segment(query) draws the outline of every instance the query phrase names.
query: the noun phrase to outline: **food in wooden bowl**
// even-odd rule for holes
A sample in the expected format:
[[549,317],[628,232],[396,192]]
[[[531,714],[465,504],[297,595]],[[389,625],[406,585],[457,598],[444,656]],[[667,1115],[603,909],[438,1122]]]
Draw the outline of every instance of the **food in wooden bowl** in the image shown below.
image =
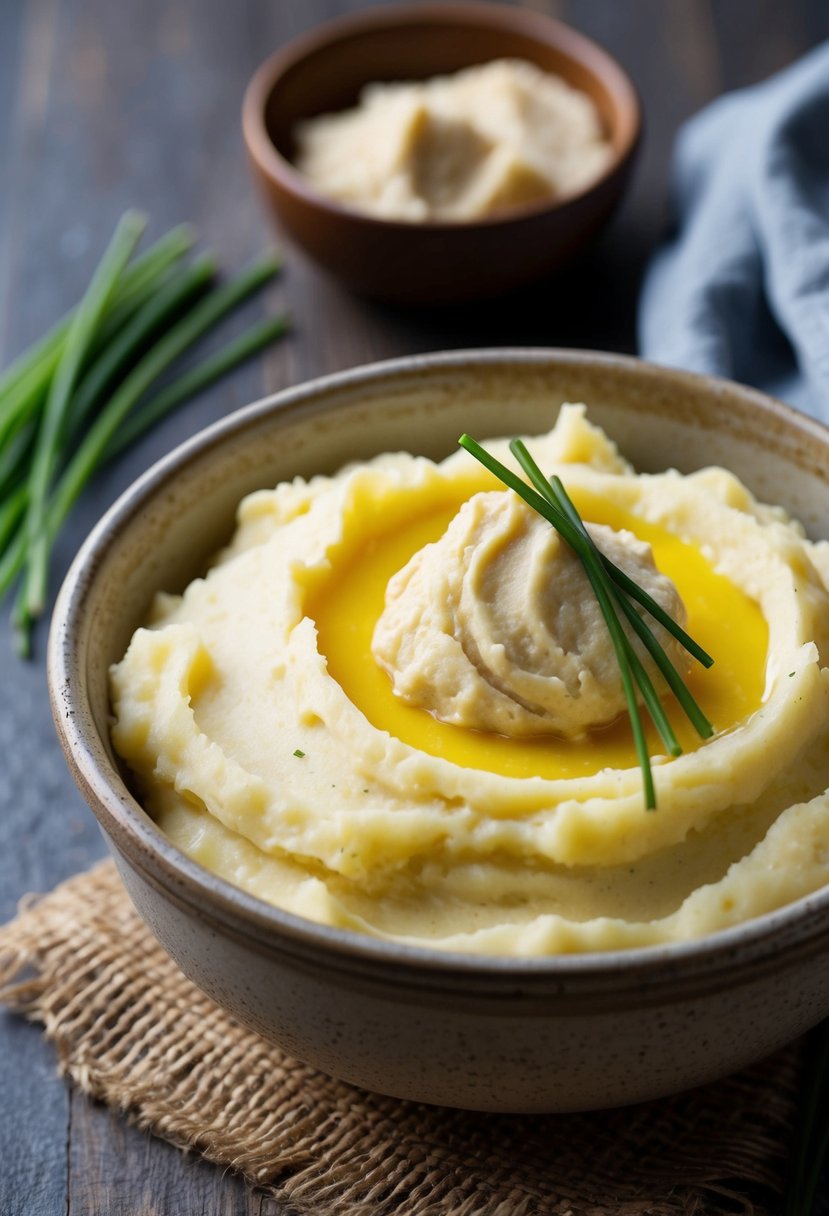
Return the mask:
[[[330,23],[278,51],[253,77],[243,104],[243,130],[255,180],[279,227],[321,264],[356,290],[388,300],[421,303],[448,302],[498,294],[543,276],[579,251],[607,220],[625,188],[639,139],[641,123],[637,93],[619,65],[597,45],[560,22],[527,10],[490,5],[427,4],[376,8]],[[469,121],[471,103],[446,103],[446,81],[425,87],[441,96],[435,104],[406,100],[408,88],[458,73],[467,90],[471,68],[473,87],[490,95],[496,115]],[[375,94],[369,135],[355,134],[348,112],[366,88],[391,84],[390,92]],[[551,136],[551,115],[561,111],[563,89],[570,118],[561,135]],[[518,80],[504,86],[502,60],[518,61]],[[374,119],[389,110],[391,133],[378,132]],[[494,145],[508,127],[514,147],[497,151]],[[527,149],[526,128],[534,127],[541,152]],[[339,115],[321,128],[334,139],[314,137],[322,115]],[[549,88],[557,99],[532,120]],[[525,75],[551,82],[546,90],[525,81]]]
[[579,194],[601,174],[613,154],[596,106],[588,95],[526,61],[501,59],[423,82],[366,85],[352,110],[304,120],[296,129],[296,168],[323,194],[371,215],[416,223],[438,220],[459,222],[485,218]]
[[[425,1100],[488,1109],[571,1109],[636,1100],[711,1079],[772,1049],[829,1012],[829,898],[823,840],[827,801],[824,545],[807,543],[776,508],[761,507],[741,482],[804,520],[819,537],[829,514],[825,431],[750,390],[608,357],[530,351],[411,359],[330,378],[245,410],[172,455],[132,490],[103,522],[80,556],[59,603],[49,662],[57,720],[72,764],[113,844],[126,883],[148,921],[190,976],[239,1016],[306,1061],[371,1088]],[[709,670],[673,654],[714,735],[668,709],[683,754],[670,758],[655,732],[647,741],[656,806],[650,805],[612,665],[584,589],[558,603],[555,588],[575,578],[550,530],[465,453],[450,455],[462,430],[505,431],[527,440],[543,468],[558,471],[601,546],[612,527],[618,562],[675,614],[716,661]],[[562,644],[569,629],[576,639],[562,658],[585,696],[577,723],[551,689],[552,633]],[[134,800],[109,744],[108,668],[115,662],[116,744],[138,776]],[[388,577],[405,568],[385,606],[403,616],[377,631]],[[185,593],[157,603],[154,627],[134,635],[159,590]],[[224,541],[231,542],[207,577],[185,589]],[[331,477],[346,462],[406,449],[418,453],[374,459]],[[434,543],[462,556],[430,569]],[[231,540],[235,502],[250,491],[237,535]],[[464,604],[448,630],[433,610]],[[593,422],[561,403],[587,399]],[[410,703],[395,700],[387,668]],[[637,478],[619,452],[645,470]]]

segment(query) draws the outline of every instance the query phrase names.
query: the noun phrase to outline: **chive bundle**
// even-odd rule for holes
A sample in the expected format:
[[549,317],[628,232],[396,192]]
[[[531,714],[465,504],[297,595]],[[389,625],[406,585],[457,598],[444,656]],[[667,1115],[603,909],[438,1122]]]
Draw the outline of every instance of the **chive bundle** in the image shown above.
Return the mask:
[[699,735],[705,739],[713,734],[713,728],[643,616],[633,605],[634,600],[679,641],[683,648],[708,669],[714,661],[670,616],[649,594],[600,552],[593,541],[571,499],[557,475],[547,480],[521,440],[512,440],[510,449],[531,483],[527,484],[465,433],[459,440],[460,445],[555,528],[580,559],[606,622],[618,664],[638,760],[642,772],[646,806],[650,811],[657,807],[651,767],[634,685],[638,686],[646,708],[669,753],[674,756],[681,754],[681,749],[652,681],[624,630],[619,614],[627,620],[643,644]]
[[0,375],[0,600],[19,584],[12,615],[17,648],[22,655],[30,655],[32,623],[43,613],[47,599],[50,555],[61,529],[78,496],[101,465],[121,452],[164,416],[284,334],[289,322],[284,314],[261,322],[159,389],[157,380],[227,315],[271,280],[281,268],[273,254],[264,256],[227,283],[213,287],[218,267],[209,253],[185,262],[195,238],[186,225],[172,230],[142,255],[134,256],[146,220],[131,211],[122,217],[80,303]]

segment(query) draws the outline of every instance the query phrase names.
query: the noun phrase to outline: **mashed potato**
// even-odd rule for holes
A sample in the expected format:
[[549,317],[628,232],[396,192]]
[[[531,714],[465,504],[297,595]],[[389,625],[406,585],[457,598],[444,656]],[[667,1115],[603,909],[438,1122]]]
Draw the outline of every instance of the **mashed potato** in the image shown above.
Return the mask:
[[588,96],[526,61],[501,60],[422,83],[376,84],[365,88],[355,109],[304,121],[296,130],[296,167],[321,193],[373,215],[406,221],[469,220],[578,193],[602,172],[612,153],[595,106]]
[[[375,629],[372,646],[374,659],[389,672],[397,696],[457,726],[515,737],[556,734],[580,738],[590,729],[610,722],[627,708],[613,643],[581,561],[553,527],[515,495],[485,490],[463,504],[441,538],[419,550],[388,583],[385,607]],[[656,569],[651,548],[628,531],[590,524],[589,530],[599,550],[643,589],[680,625],[686,624],[686,611],[674,584]],[[664,628],[654,626],[663,649],[678,671],[688,666],[686,651]],[[639,646],[651,679],[657,675],[654,662]],[[632,627],[624,624],[633,643]]]
[[[149,625],[137,631],[123,660],[112,669],[113,738],[151,815],[180,847],[203,865],[265,900],[311,919],[388,938],[457,950],[528,955],[629,947],[697,937],[771,910],[829,882],[829,672],[829,552],[773,507],[764,506],[723,469],[637,476],[579,406],[568,406],[550,433],[529,443],[544,472],[558,471],[585,519],[612,544],[622,544],[669,600],[683,603],[689,631],[716,659],[709,672],[693,663],[686,680],[716,729],[712,739],[699,740],[666,694],[665,702],[685,753],[668,759],[656,734],[648,736],[659,808],[647,811],[628,723],[613,684],[602,664],[599,628],[570,612],[571,635],[556,622],[571,601],[564,588],[544,627],[593,679],[590,695],[599,706],[568,729],[566,697],[541,695],[545,731],[505,730],[499,717],[465,726],[428,702],[445,676],[443,663],[432,664],[431,690],[408,700],[393,690],[409,669],[397,659],[406,628],[377,644],[378,623],[395,605],[410,562],[420,571],[444,550],[416,603],[414,638],[430,599],[446,604],[439,583],[469,569],[469,501],[479,494],[499,533],[487,551],[536,572],[536,582],[520,573],[504,612],[483,606],[488,643],[522,659],[510,686],[535,714],[540,685],[570,671],[551,667],[551,645],[526,642],[540,618],[531,600],[545,584],[538,546],[560,574],[558,543],[514,509],[515,498],[461,450],[440,464],[401,453],[251,495],[240,506],[236,536],[207,574],[179,596],[159,596]],[[492,441],[490,450],[511,465],[506,441]]]

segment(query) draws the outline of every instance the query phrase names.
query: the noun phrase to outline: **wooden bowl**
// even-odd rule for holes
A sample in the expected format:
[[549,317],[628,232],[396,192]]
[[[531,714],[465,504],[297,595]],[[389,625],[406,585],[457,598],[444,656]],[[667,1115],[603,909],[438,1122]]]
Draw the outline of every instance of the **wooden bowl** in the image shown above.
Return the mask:
[[[243,108],[243,131],[254,175],[266,206],[281,229],[327,270],[361,293],[399,302],[449,302],[498,294],[544,276],[579,251],[609,217],[626,185],[640,136],[640,107],[634,87],[620,66],[600,47],[561,22],[530,11],[484,4],[427,4],[377,9],[334,21],[280,49],[257,71],[246,92]],[[603,174],[582,192],[559,202],[537,204],[476,221],[417,223],[384,219],[358,212],[319,194],[293,166],[293,132],[299,120],[352,107],[362,87],[369,82],[425,79],[503,57],[520,57],[560,76],[593,98],[612,144],[612,156]]]
[[138,480],[109,511],[79,552],[52,616],[48,668],[55,723],[71,770],[101,824],[131,897],[155,934],[189,977],[235,1016],[294,1056],[340,1078],[398,1097],[481,1110],[564,1111],[635,1102],[707,1082],[768,1054],[829,1014],[829,888],[706,938],[626,950],[532,958],[463,954],[387,941],[306,920],[267,904],[200,867],[167,839],[132,795],[110,744],[109,664],[119,660],[157,590],[182,590],[232,533],[236,505],[243,494],[297,476],[332,472],[349,461],[400,449],[439,458],[456,449],[458,435],[465,427],[482,436],[546,432],[564,400],[582,400],[630,459],[647,472],[675,466],[686,472],[714,462],[730,468],[767,501],[778,502],[801,519],[814,537],[829,538],[829,429],[749,389],[619,357],[575,352],[494,350],[408,358],[349,371],[289,389],[223,419],[172,453]]

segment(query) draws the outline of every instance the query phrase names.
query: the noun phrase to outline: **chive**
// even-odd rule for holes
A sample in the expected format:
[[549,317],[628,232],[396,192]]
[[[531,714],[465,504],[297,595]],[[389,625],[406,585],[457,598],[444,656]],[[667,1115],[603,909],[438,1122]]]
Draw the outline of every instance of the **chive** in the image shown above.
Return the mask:
[[4,397],[30,377],[42,367],[45,361],[53,357],[55,364],[64,340],[71,316],[71,313],[58,322],[39,340],[23,351],[5,370],[0,376],[0,398]]
[[61,346],[47,357],[41,367],[33,369],[4,399],[0,398],[0,444],[4,444],[14,432],[16,427],[36,416],[42,408],[48,394],[48,390],[60,355]]
[[[156,273],[187,252],[194,242],[194,233],[188,225],[181,225],[163,236],[156,244],[135,260],[131,267],[126,271],[120,288],[116,295],[116,300],[119,304],[128,300],[131,293],[149,283]],[[61,349],[76,309],[72,309],[41,338],[21,353],[0,375],[0,399],[4,396],[24,378],[55,354]]]
[[656,798],[648,750],[634,689],[626,638],[614,610],[608,591],[608,586],[603,578],[601,565],[595,561],[589,550],[585,549],[580,555],[609,630],[616,654],[633,735],[635,748],[642,773],[646,810],[656,810]]
[[47,395],[49,385],[60,357],[64,342],[62,336],[60,342],[56,343],[47,350],[38,364],[28,369],[6,393],[0,397],[0,442],[4,442],[10,431],[19,420],[25,420],[40,409]]
[[670,633],[681,643],[683,647],[707,669],[713,665],[714,659],[670,617],[660,605],[640,586],[607,558],[603,558],[603,563],[614,581],[630,596],[638,602]]
[[280,338],[288,331],[290,319],[287,313],[260,323],[175,380],[137,409],[119,430],[106,452],[107,459],[119,454],[162,418],[183,403],[205,389],[265,347]]
[[155,290],[103,351],[80,384],[71,403],[70,431],[74,432],[84,425],[110,384],[147,344],[150,338],[169,317],[189,304],[193,297],[203,290],[215,275],[217,268],[214,260],[208,256],[202,256],[192,265]]
[[[678,673],[651,630],[616,586],[610,583],[609,588],[616,605],[626,616],[640,637],[659,668],[670,682],[675,678],[695,709],[699,709],[683,683]],[[682,750],[646,670],[639,661],[628,640],[632,664],[636,658],[635,672],[640,689],[651,716],[670,754],[676,756],[682,754]],[[559,479],[555,478],[549,484],[552,499],[580,530],[586,543],[601,562],[603,556],[593,540]],[[703,722],[707,725],[707,720],[702,716]]]
[[101,328],[99,343],[102,347],[116,334],[121,326],[161,283],[167,273],[188,253],[195,243],[195,233],[190,225],[183,224],[164,235],[143,254],[136,257],[126,269],[115,291],[111,308]]
[[0,596],[5,591],[27,561],[27,599],[30,621],[41,613],[45,595],[48,560],[51,545],[74,502],[96,470],[104,454],[126,416],[151,385],[179,355],[192,345],[229,312],[269,281],[280,270],[280,263],[273,255],[261,259],[228,283],[216,289],[174,325],[139,362],[130,372],[91,425],[66,468],[48,505],[37,553],[27,555],[26,536],[18,532],[0,562]]
[[[682,750],[663,705],[660,700],[648,673],[623,631],[625,647],[633,674],[651,718],[669,754],[675,757],[682,754]],[[620,607],[619,597],[612,585],[608,587],[616,607]]]
[[192,302],[216,271],[211,259],[203,258],[184,270],[176,266],[195,240],[189,227],[182,226],[165,235],[144,254],[131,258],[144,222],[135,212],[123,216],[82,300],[42,338],[24,351],[0,376],[0,597],[24,571],[12,611],[13,632],[20,654],[30,653],[32,622],[42,611],[46,596],[49,557],[54,540],[79,493],[103,461],[112,457],[162,416],[237,366],[287,331],[287,317],[273,318],[258,324],[156,392],[155,382],[177,358],[280,269],[273,255],[261,260],[228,284],[214,290],[199,303]]
[[[254,328],[231,344],[217,352],[213,358],[174,381],[168,388],[148,401],[147,407],[121,427],[105,454],[106,459],[111,459],[118,455],[163,416],[272,342],[285,334],[289,326],[289,316],[285,313]],[[25,510],[27,499],[27,486],[19,487],[0,509],[0,554],[2,554]],[[9,562],[0,563],[0,596],[4,595],[23,563],[24,549],[21,536]]]
[[0,495],[6,494],[20,478],[21,469],[25,468],[27,459],[37,428],[36,420],[29,419],[19,421],[0,449]]
[[51,481],[59,456],[59,438],[82,365],[112,295],[119,276],[126,266],[145,225],[144,218],[128,212],[119,223],[107,249],[71,322],[45,406],[29,476],[29,499],[26,522],[28,540],[31,550],[27,597],[30,613],[35,616],[41,611],[45,600],[48,552],[44,531],[46,507]]
[[7,543],[13,535],[25,512],[28,499],[28,492],[26,484],[21,484],[7,496],[0,507],[0,553],[4,552]]
[[143,394],[177,357],[192,345],[228,313],[278,272],[280,264],[274,259],[266,258],[255,264],[232,281],[214,291],[169,330],[132,370],[90,428],[61,479],[54,500],[55,511],[63,517],[75,499],[127,415]]
[[[545,477],[521,440],[515,439],[510,444],[510,448],[524,471],[538,490],[572,522],[599,561],[603,556],[592,540],[578,513],[560,483],[552,485]],[[680,755],[682,751],[666,713],[657,695],[649,675],[622,631],[627,659],[651,717],[669,753],[674,756]],[[608,590],[616,607],[625,609],[626,602],[609,583]],[[664,655],[657,641],[653,637],[654,646]],[[643,622],[644,629],[650,634]]]
[[[694,639],[690,637],[648,593],[604,555],[600,554],[601,561],[610,575],[624,590],[641,604],[690,653],[707,668],[712,667],[714,660]],[[547,496],[546,488],[549,484],[535,463],[521,440],[513,440],[510,444],[510,448],[524,468],[523,461],[528,461],[534,468],[532,479],[540,493]],[[528,467],[524,470],[530,475]]]
[[[0,599],[4,596],[25,564],[27,550],[25,521],[23,521],[6,544],[0,560]],[[28,498],[28,490],[24,504],[24,511]]]
[[459,440],[460,445],[553,525],[580,557],[607,625],[616,654],[624,693],[628,709],[636,752],[642,774],[646,808],[655,810],[656,800],[649,755],[636,700],[628,656],[624,643],[625,636],[615,612],[607,589],[608,581],[603,567],[585,545],[580,532],[562,512],[545,498],[536,492],[468,435],[464,433]]
[[20,658],[27,659],[31,657],[32,651],[31,632],[32,620],[27,601],[27,589],[25,583],[22,583],[18,590],[11,617],[12,631],[15,650]]
[[[671,687],[681,687],[684,694],[677,696],[690,719],[705,738],[713,730],[650,629],[626,598],[615,575],[617,569],[597,548],[559,478],[547,480],[521,441],[513,440],[509,447],[533,485],[529,485],[464,433],[458,442],[464,448],[556,529],[580,559],[605,619],[615,651],[638,759],[642,773],[646,807],[655,810],[656,802],[651,766],[633,685],[635,679],[649,713],[670,754],[679,756],[681,749],[649,676],[620,623],[617,610],[623,612],[646,646]],[[638,588],[637,600],[655,616],[650,604],[659,607],[645,591],[626,576],[626,583]],[[678,630],[701,654],[706,653],[660,608],[660,614],[674,626],[670,631],[676,638]]]
[[580,534],[558,508],[534,491],[519,477],[489,453],[468,434],[463,434],[458,442],[463,447],[509,488],[513,489],[529,505],[548,520],[574,548],[580,547]]
[[[647,624],[619,588],[614,588],[617,601],[653,659],[690,721],[702,738],[712,737],[714,731],[713,726],[701,709],[674,665]],[[571,514],[571,518],[578,519],[588,543],[596,547],[579,516],[560,479],[554,476],[551,480],[553,490],[558,496],[561,509]]]
[[[18,417],[29,418],[39,410],[45,400],[64,345],[66,336],[77,309],[73,309],[46,336],[23,353],[0,378],[0,445],[6,441],[10,429]],[[147,294],[151,294],[159,279],[193,244],[194,237],[188,226],[180,226],[164,236],[158,242],[126,268],[113,296],[112,307],[102,327],[96,347],[104,346]]]
[[[713,727],[693,697],[676,668],[647,624],[617,587],[613,587],[614,598],[647,649],[686,714],[702,738],[709,738],[713,733]],[[597,547],[558,476],[547,480],[521,440],[510,442],[510,449],[536,487],[565,514],[581,532],[587,544],[593,548],[607,571],[622,573]],[[685,637],[694,649],[702,650],[645,591],[626,576],[626,581],[642,593],[639,601],[659,608],[662,615],[675,627],[670,633],[679,640],[676,629]],[[681,750],[672,749],[661,727],[660,733],[674,755],[680,754]],[[702,651],[708,668],[713,661]]]

